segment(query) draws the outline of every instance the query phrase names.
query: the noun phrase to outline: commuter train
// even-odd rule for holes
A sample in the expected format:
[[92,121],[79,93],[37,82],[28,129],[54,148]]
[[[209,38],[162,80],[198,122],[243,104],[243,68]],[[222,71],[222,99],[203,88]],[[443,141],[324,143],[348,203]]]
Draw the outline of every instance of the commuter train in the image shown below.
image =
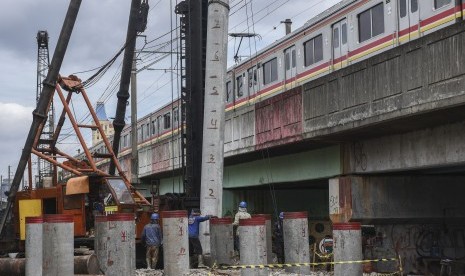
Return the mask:
[[[286,96],[282,109],[294,109],[291,115],[285,113],[288,127],[287,134],[280,133],[279,140],[288,141],[298,139],[294,134],[302,131],[302,109],[307,108],[302,106],[301,89],[302,85],[320,77],[448,26],[462,20],[465,16],[465,0],[344,0],[309,21],[303,26],[260,51],[252,57],[239,63],[228,70],[226,90],[225,157],[270,146],[267,142],[278,139],[270,136],[269,129],[273,127],[270,123],[272,116],[280,116],[277,110],[266,111],[266,106],[273,98]],[[138,124],[139,172],[141,177],[177,168],[180,164],[179,135],[180,126],[179,99],[139,120]],[[130,130],[128,126],[122,133],[120,161],[125,171],[130,172],[129,156],[130,150]],[[99,145],[93,149],[99,151]]]

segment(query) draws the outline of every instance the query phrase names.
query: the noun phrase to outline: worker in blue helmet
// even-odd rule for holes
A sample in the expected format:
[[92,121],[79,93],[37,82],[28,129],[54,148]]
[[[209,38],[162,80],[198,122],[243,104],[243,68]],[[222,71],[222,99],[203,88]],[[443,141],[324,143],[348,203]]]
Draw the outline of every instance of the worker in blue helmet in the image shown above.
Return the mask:
[[277,256],[278,262],[280,264],[284,263],[284,243],[283,226],[283,222],[284,214],[285,213],[281,212],[280,213],[276,222],[275,221],[273,237],[274,247],[273,245],[274,252]]
[[241,201],[239,204],[238,208],[238,212],[236,213],[233,225],[236,229],[236,233],[234,241],[234,246],[235,250],[239,253],[240,250],[239,245],[239,231],[238,227],[239,225],[239,221],[242,219],[249,219],[252,217],[251,216],[247,211],[247,204],[245,201]]
[[[198,268],[205,267],[203,260],[203,252],[201,244],[199,238],[199,231],[200,223],[208,220],[212,217],[209,215],[205,216],[201,216],[200,210],[195,208],[191,210],[190,215],[188,219],[188,224],[189,246],[189,254],[194,260],[192,263],[197,260],[198,264]],[[195,267],[192,264],[191,267]]]
[[149,224],[145,225],[142,234],[141,241],[145,244],[146,248],[146,255],[147,269],[155,269],[158,261],[159,248],[162,244],[162,237],[161,228],[159,224],[159,214],[154,212],[151,216],[151,220]]

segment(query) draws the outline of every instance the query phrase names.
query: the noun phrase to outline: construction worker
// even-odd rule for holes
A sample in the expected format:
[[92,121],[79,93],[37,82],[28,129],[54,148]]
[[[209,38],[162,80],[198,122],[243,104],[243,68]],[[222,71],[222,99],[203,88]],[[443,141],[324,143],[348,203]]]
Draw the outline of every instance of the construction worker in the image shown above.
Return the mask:
[[[199,238],[199,229],[200,223],[208,220],[212,217],[209,215],[205,216],[201,216],[199,209],[192,209],[188,221],[189,248],[190,257],[191,255],[195,261],[196,258],[198,262],[198,267],[205,267],[203,260],[203,252],[201,244]],[[193,265],[190,266],[193,267]]]
[[239,231],[237,227],[239,224],[239,220],[242,219],[249,219],[252,217],[251,216],[247,211],[247,203],[244,201],[243,201],[239,203],[239,206],[237,214],[236,212],[234,223],[233,221],[233,226],[236,227],[236,233],[234,241],[234,247],[237,252],[240,252],[239,239]]
[[159,220],[159,214],[154,212],[151,216],[151,220],[149,224],[145,225],[143,230],[141,239],[143,244],[145,242],[146,250],[146,255],[147,269],[155,269],[158,261],[159,248],[162,244],[162,237],[161,228],[158,222]]
[[284,262],[284,253],[283,224],[284,213],[280,212],[278,219],[275,223],[274,228],[274,251],[277,255],[278,263],[283,264]]

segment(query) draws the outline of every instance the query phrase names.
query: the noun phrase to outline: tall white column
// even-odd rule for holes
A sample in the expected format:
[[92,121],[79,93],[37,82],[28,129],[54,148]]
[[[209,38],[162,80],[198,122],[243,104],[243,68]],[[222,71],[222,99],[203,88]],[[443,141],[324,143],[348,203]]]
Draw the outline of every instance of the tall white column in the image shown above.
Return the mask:
[[[217,0],[210,1],[208,11],[206,62],[206,70],[204,120],[201,181],[200,204],[202,215],[212,215],[221,217],[222,213],[223,161],[224,149],[225,89],[227,66],[227,54],[229,7],[229,0]],[[204,254],[208,254],[211,252],[210,245],[210,234],[209,223],[201,223],[200,232],[200,239],[203,249]]]

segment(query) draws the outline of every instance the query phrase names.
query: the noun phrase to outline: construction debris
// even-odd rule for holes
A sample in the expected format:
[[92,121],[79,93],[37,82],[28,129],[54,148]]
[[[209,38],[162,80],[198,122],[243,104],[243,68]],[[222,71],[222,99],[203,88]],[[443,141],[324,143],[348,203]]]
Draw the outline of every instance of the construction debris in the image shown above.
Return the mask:
[[[205,269],[191,269],[189,273],[185,276],[241,276],[241,270],[213,270],[213,271]],[[140,269],[136,271],[136,276],[165,276],[163,270]],[[273,270],[270,274],[270,276],[304,276],[301,274],[287,273],[282,269],[277,270]],[[332,276],[335,274],[332,272],[326,272],[320,271],[318,272],[311,272],[308,276]],[[364,273],[363,276],[381,276],[386,274],[371,273],[371,274]]]

